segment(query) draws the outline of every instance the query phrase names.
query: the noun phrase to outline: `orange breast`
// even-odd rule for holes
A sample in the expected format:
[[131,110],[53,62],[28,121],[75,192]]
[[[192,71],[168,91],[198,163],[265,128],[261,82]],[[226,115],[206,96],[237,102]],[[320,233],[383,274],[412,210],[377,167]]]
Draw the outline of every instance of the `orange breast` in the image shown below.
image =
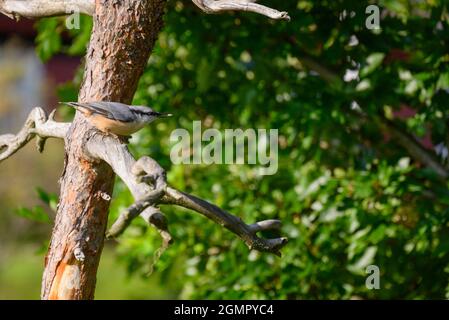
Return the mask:
[[110,132],[122,136],[128,136],[136,132],[141,129],[145,125],[140,123],[136,124],[132,124],[118,121],[109,119],[98,115],[92,114],[88,119],[92,124],[100,130],[104,132]]

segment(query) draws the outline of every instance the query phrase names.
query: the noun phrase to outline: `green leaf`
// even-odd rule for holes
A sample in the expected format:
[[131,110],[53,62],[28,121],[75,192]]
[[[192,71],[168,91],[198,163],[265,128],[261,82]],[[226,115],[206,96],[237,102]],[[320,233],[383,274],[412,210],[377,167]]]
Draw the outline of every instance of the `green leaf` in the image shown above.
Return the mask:
[[371,53],[366,60],[366,65],[363,69],[362,67],[360,74],[362,78],[367,76],[376,70],[382,63],[385,56],[385,54],[383,53]]
[[36,38],[36,51],[41,60],[45,62],[49,60],[50,58],[61,50],[62,43],[60,35],[58,31],[59,22],[58,18],[44,18],[37,22],[38,35]]
[[57,207],[58,200],[58,196],[55,194],[47,193],[46,191],[39,187],[37,187],[36,190],[37,193],[39,198],[53,210],[56,211]]
[[449,73],[441,73],[438,79],[437,84],[437,89],[449,90]]
[[38,222],[45,223],[49,223],[51,222],[48,215],[42,207],[38,206],[37,206],[31,209],[20,207],[15,211],[17,215],[18,215],[24,218]]

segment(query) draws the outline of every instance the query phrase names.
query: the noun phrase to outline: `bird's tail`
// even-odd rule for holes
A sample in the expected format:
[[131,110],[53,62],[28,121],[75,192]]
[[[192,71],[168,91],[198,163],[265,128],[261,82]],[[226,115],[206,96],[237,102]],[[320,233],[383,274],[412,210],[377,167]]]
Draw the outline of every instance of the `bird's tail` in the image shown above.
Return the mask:
[[81,106],[76,102],[58,102],[58,104],[63,104],[67,105],[76,109]]
[[94,113],[97,113],[105,115],[103,111],[102,113],[103,110],[99,110],[99,109],[92,106],[88,103],[68,102],[59,102],[59,104],[64,104],[74,108],[78,111],[82,113],[87,116],[89,116]]

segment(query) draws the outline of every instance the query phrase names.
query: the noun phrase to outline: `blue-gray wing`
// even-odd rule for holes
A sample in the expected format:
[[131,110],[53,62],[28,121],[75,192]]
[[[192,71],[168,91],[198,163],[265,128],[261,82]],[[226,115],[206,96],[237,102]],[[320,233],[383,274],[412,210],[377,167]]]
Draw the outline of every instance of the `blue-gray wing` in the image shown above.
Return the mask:
[[103,116],[112,120],[115,120],[123,122],[130,122],[134,120],[134,117],[128,105],[122,103],[114,102],[99,101],[97,102],[80,103],[76,102],[66,102],[64,103],[77,109],[80,108],[84,108],[93,113],[99,114]]

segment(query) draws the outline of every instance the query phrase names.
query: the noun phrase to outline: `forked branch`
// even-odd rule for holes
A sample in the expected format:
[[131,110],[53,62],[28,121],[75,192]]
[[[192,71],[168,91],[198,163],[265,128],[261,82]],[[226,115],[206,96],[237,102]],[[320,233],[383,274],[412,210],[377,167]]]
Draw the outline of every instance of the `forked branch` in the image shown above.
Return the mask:
[[255,3],[257,0],[192,0],[194,4],[198,6],[202,10],[207,13],[218,13],[228,11],[246,11],[260,14],[268,17],[272,19],[281,20],[285,20],[289,21],[290,18],[287,12],[281,12],[277,10]]
[[54,121],[55,110],[48,117],[43,109],[39,107],[37,107],[32,110],[20,132],[16,135],[10,134],[0,135],[0,162],[8,158],[24,146],[37,135],[37,147],[39,152],[42,152],[47,138],[59,138],[63,139],[70,127],[70,123],[63,123]]
[[118,236],[129,226],[132,220],[139,215],[158,229],[162,236],[171,241],[171,237],[168,232],[166,220],[159,210],[158,205],[163,204],[180,206],[197,212],[226,228],[241,238],[250,249],[266,252],[270,252],[280,256],[280,250],[287,242],[287,238],[264,239],[257,236],[257,232],[265,230],[278,230],[282,223],[278,220],[267,220],[248,225],[239,218],[202,199],[167,186],[165,178],[165,171],[152,159],[148,157],[143,157],[136,162],[126,146],[117,139],[99,134],[89,141],[87,145],[87,151],[93,158],[107,162],[128,187],[136,200],[136,203],[122,213],[106,235],[110,237]]
[[279,230],[281,226],[281,221],[277,220],[265,220],[249,225],[243,222],[241,218],[237,217],[218,207],[206,201],[189,194],[177,190],[173,188],[168,187],[165,195],[162,199],[161,203],[166,204],[172,204],[193,210],[203,215],[234,233],[242,239],[249,248],[263,252],[270,252],[280,256],[280,249],[287,244],[288,240],[284,237],[271,239],[265,239],[257,236],[257,232],[264,230]]

